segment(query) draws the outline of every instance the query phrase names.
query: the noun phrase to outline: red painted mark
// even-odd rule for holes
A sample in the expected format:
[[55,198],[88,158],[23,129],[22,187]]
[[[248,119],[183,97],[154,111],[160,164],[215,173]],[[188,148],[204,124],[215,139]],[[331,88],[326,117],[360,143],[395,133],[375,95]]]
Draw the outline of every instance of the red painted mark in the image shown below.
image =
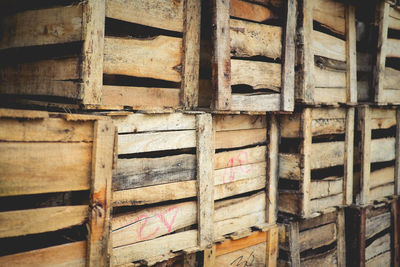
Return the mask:
[[[176,207],[172,207],[165,211],[157,215],[157,216],[166,227],[168,229],[168,233],[171,232],[172,228],[173,225],[178,212],[178,207],[174,206]],[[173,215],[172,216],[171,222],[169,224],[165,216],[163,215],[166,215],[170,213],[170,212],[174,211]]]
[[140,219],[145,218],[144,222],[143,223],[139,229],[138,236],[139,240],[145,240],[149,239],[153,236],[158,232],[160,227],[158,226],[153,233],[150,234],[146,236],[142,236],[143,231],[145,227],[148,222],[148,215],[146,214],[142,214],[136,219],[138,220],[142,220]]
[[240,173],[249,173],[251,170],[252,166],[242,166],[245,165],[249,162],[248,156],[248,152],[246,151],[242,151],[238,153],[238,155],[229,159],[228,164],[229,168],[224,168],[223,178],[222,176],[223,182],[223,184],[228,183],[226,182],[227,170],[229,169],[230,172],[229,177],[229,182],[233,182],[235,179],[235,173],[238,169],[234,169],[234,162],[237,161],[239,166]]

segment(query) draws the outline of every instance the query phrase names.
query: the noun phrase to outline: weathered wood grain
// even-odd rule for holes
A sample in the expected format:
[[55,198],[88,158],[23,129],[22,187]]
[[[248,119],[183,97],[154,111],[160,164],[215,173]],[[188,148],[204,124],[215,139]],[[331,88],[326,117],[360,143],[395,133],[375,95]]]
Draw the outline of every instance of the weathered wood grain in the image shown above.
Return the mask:
[[315,70],[315,87],[326,88],[324,87],[331,88],[346,88],[346,73],[337,71],[326,70],[316,67]]
[[400,58],[400,41],[399,39],[395,39],[389,38],[387,40],[387,51],[386,55],[387,57]]
[[311,169],[317,169],[335,166],[344,164],[344,153],[345,149],[343,141],[338,141],[334,142],[313,143],[311,146]]
[[395,159],[395,138],[382,138],[380,139],[373,139],[371,142],[371,163],[377,162],[381,162],[393,160]]
[[249,192],[264,189],[266,186],[266,177],[264,176],[260,176],[258,177],[243,179],[224,184],[220,184],[214,187],[214,199],[216,200]]
[[320,23],[327,28],[332,31],[344,35],[345,33],[345,5],[340,2],[332,0],[327,1],[323,0],[314,0],[313,7],[313,19]]
[[390,227],[391,225],[391,212],[387,212],[371,218],[367,218],[366,221],[366,232],[365,234],[367,239],[371,238],[372,237],[378,233]]
[[232,94],[232,104],[231,109],[239,111],[252,111],[265,112],[266,110],[271,111],[279,111],[281,108],[281,99],[279,94],[264,94],[266,95],[258,94],[251,95],[241,94]]
[[225,149],[252,145],[261,144],[266,142],[266,135],[267,131],[264,127],[264,129],[253,129],[233,131],[224,131],[216,132],[215,137],[215,149],[220,149],[224,148]]
[[328,196],[329,197],[315,199],[310,201],[310,209],[311,213],[312,213],[325,210],[326,209],[333,207],[341,206],[343,202],[344,197],[343,193],[340,193],[340,194]]
[[250,164],[244,165],[239,165],[239,166],[216,170],[214,173],[214,185],[224,184],[244,179],[252,178],[266,175],[266,162],[261,162],[259,163]]
[[299,154],[280,153],[279,156],[279,178],[281,178],[293,180],[301,180],[301,170],[300,163],[301,159]]
[[331,35],[314,30],[312,33],[312,44],[314,56],[315,55],[321,56],[341,61],[346,61],[346,41],[340,39]]
[[247,164],[250,164],[264,162],[266,159],[266,146],[257,146],[257,147],[231,151],[216,153],[214,157],[214,169],[221,169],[240,166]]
[[311,186],[310,195],[311,199],[314,199],[327,197],[331,195],[335,195],[343,192],[343,178],[341,177],[334,180],[329,180],[323,181],[325,180],[319,181],[313,181],[311,182]]
[[230,11],[229,10],[230,16],[257,22],[263,22],[273,18],[277,18],[275,14],[273,14],[272,10],[264,6],[251,3],[241,0],[231,0]]
[[324,225],[320,227],[304,231],[299,233],[299,239],[300,251],[304,251],[308,249],[315,249],[332,243],[336,240],[337,236],[337,231],[336,224],[332,223],[330,224]]
[[390,250],[390,235],[389,233],[379,238],[374,241],[367,247],[366,248],[366,261],[367,261],[380,254]]
[[242,115],[239,116],[235,115],[217,115],[213,116],[214,122],[214,127],[216,131],[238,130],[249,129],[257,129],[266,127],[266,116],[262,116]]

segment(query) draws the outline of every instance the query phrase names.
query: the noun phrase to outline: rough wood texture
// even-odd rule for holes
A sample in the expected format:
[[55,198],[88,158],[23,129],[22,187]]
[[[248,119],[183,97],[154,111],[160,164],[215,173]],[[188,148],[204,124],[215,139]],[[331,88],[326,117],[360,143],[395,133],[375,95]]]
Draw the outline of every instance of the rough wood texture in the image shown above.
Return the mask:
[[267,203],[267,208],[266,212],[267,216],[266,222],[270,224],[275,224],[277,216],[278,209],[277,207],[278,203],[277,201],[278,193],[277,189],[278,185],[279,174],[278,167],[279,169],[278,154],[279,146],[278,142],[279,134],[277,117],[274,115],[269,116],[268,139],[268,175],[269,179],[267,183],[267,188],[266,188],[268,196]]
[[396,195],[400,195],[400,110],[397,110],[396,113],[396,121],[397,123],[396,130],[395,159],[394,182],[395,188],[394,194],[395,193]]
[[303,193],[302,206],[303,207],[301,216],[306,217],[310,216],[310,197],[311,175],[311,163],[312,145],[311,147],[312,139],[312,132],[311,127],[312,123],[312,119],[311,108],[306,108],[301,117],[301,124],[302,122],[301,131],[302,135],[304,139],[301,149],[301,165],[303,168],[303,179],[301,184],[301,188]]
[[369,182],[370,178],[371,148],[371,122],[370,124],[371,118],[370,111],[368,107],[364,107],[359,110],[359,120],[361,123],[361,139],[360,143],[361,157],[361,179],[360,183],[361,189],[360,200],[360,204],[365,204],[369,202],[369,193],[370,187]]
[[349,103],[357,103],[357,63],[356,58],[357,54],[356,47],[356,29],[355,24],[356,26],[355,15],[355,7],[351,5],[347,5],[345,12],[346,22],[346,61],[347,65],[346,72],[346,82],[347,86],[346,93],[347,94],[346,101]]
[[354,153],[354,130],[355,112],[355,108],[351,108],[347,111],[346,118],[346,124],[345,151],[344,160],[345,164],[344,171],[344,179],[343,190],[345,197],[343,204],[347,205],[351,205],[353,200],[353,169],[354,165],[353,161]]

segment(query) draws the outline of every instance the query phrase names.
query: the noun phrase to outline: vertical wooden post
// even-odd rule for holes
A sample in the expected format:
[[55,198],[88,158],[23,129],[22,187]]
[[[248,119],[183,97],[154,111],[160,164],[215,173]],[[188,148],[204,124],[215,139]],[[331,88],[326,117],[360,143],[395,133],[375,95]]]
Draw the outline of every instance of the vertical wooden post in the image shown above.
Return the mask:
[[367,204],[369,202],[370,176],[370,160],[371,138],[371,117],[370,110],[368,106],[363,107],[359,108],[359,120],[361,133],[360,148],[361,159],[360,182],[360,204],[363,205]]
[[81,95],[83,100],[82,104],[101,104],[102,98],[103,76],[104,39],[105,25],[105,0],[87,0],[83,5],[82,39],[84,39],[82,53],[83,53],[82,60],[82,78]]
[[355,9],[353,5],[347,5],[346,8],[346,62],[347,68],[346,77],[347,81],[346,100],[347,102],[352,104],[357,103],[357,77],[356,44],[355,13]]
[[346,228],[345,226],[346,238],[346,258],[347,266],[365,266],[365,258],[366,242],[365,237],[366,219],[366,208],[356,206],[352,206],[345,209],[345,220]]
[[215,267],[216,248],[216,247],[214,244],[211,248],[204,250],[204,262],[203,267]]
[[302,174],[302,181],[301,185],[303,195],[302,204],[302,217],[310,217],[310,197],[311,175],[311,157],[312,135],[312,108],[305,108],[302,113],[301,118],[302,145],[301,150],[301,165],[303,173]]
[[269,224],[275,224],[277,216],[277,198],[278,174],[279,176],[278,169],[279,167],[278,164],[279,134],[277,116],[275,115],[270,115],[268,119],[267,137],[268,143],[267,157],[268,161],[267,166],[268,171],[267,190],[267,197],[266,201],[267,205],[266,210],[266,222]]
[[277,266],[278,250],[279,229],[278,226],[273,226],[275,227],[270,228],[267,233],[267,237],[266,246],[267,244],[266,250],[267,248],[266,257],[266,267],[273,267]]
[[386,61],[386,53],[388,24],[389,8],[389,3],[383,0],[380,0],[379,9],[379,17],[376,23],[378,23],[379,27],[378,36],[378,40],[377,53],[376,64],[374,68],[374,86],[375,90],[374,101],[377,103],[381,102],[383,88],[384,78],[385,65]]
[[396,111],[396,139],[395,146],[396,144],[395,151],[395,178],[394,176],[395,182],[395,189],[394,194],[396,195],[400,195],[400,111],[399,107]]
[[392,254],[393,262],[393,266],[400,266],[400,214],[400,205],[399,207],[400,202],[400,198],[398,198],[393,201],[391,205],[392,218],[393,228],[392,237],[393,235],[392,242],[392,249],[393,253]]
[[91,267],[108,266],[109,258],[109,248],[108,244],[110,237],[110,226],[111,200],[112,167],[113,163],[114,133],[115,133],[113,124],[109,121],[103,120],[95,121],[94,132],[92,174],[92,180],[90,198],[90,207],[88,227],[88,240],[87,266]]
[[190,253],[192,254],[188,254],[184,255],[183,262],[183,267],[196,267],[197,265],[196,257],[196,253]]
[[198,239],[200,248],[204,248],[210,246],[213,242],[214,211],[214,183],[213,179],[214,157],[214,139],[211,114],[201,114],[196,116],[197,144],[197,188],[198,200],[197,204],[198,208]]
[[281,110],[286,111],[294,111],[294,90],[295,52],[296,26],[296,20],[297,18],[296,13],[297,5],[296,0],[288,0],[287,3],[285,32],[283,48],[283,58],[282,79],[281,102]]
[[191,0],[187,1],[184,1],[184,21],[183,44],[183,72],[181,101],[184,108],[189,110],[197,107],[198,102],[199,82],[199,73],[200,51],[200,36],[201,14],[201,0]]
[[298,25],[302,28],[298,31],[300,34],[300,46],[298,51],[299,53],[299,63],[301,64],[302,68],[300,75],[298,90],[299,90],[296,94],[296,96],[306,103],[313,103],[313,93],[315,85],[314,72],[314,54],[312,48],[313,17],[313,12],[314,0],[302,0],[301,14],[303,14],[302,25]]
[[289,233],[289,246],[290,254],[289,256],[291,264],[291,267],[300,267],[300,256],[299,235],[299,223],[297,222],[293,222],[288,225],[287,230]]
[[354,108],[349,108],[346,113],[346,119],[345,142],[345,153],[344,182],[343,187],[344,195],[345,199],[343,205],[351,205],[353,198],[353,167],[354,145],[354,116],[355,112]]
[[213,4],[212,9],[213,14],[212,19],[212,40],[213,44],[212,63],[212,77],[213,95],[212,108],[219,110],[229,110],[231,107],[231,70],[230,47],[230,0],[211,0]]
[[345,231],[345,221],[344,210],[342,209],[337,212],[337,232],[338,230],[337,239],[337,248],[338,266],[341,267],[345,267],[346,265],[346,245],[345,240],[346,242]]

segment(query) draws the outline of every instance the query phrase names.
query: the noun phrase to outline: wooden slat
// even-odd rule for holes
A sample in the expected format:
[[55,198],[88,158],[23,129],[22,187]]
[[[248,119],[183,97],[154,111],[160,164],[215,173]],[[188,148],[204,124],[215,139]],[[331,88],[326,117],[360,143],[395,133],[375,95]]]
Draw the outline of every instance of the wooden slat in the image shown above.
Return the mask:
[[246,164],[250,164],[264,162],[266,159],[266,146],[257,146],[257,147],[231,151],[216,153],[214,157],[214,169],[220,169],[227,168],[239,166]]
[[0,217],[1,224],[0,227],[0,236],[1,238],[48,232],[66,228],[77,225],[83,224],[87,218],[89,209],[87,205],[81,205],[79,206],[65,206],[34,209],[13,211],[1,212]]
[[345,5],[342,3],[337,1],[331,0],[325,1],[327,0],[314,0],[313,9],[313,19],[320,23],[327,28],[332,31],[344,35],[345,33]]
[[217,244],[216,247],[216,256],[220,256],[226,254],[243,249],[247,247],[250,247],[267,241],[267,232],[257,232],[247,237],[236,240],[226,240],[225,242]]
[[387,57],[400,58],[400,40],[396,39],[388,38],[387,41],[387,53],[386,55]]
[[155,133],[144,133],[124,135],[119,136],[118,143],[118,154],[137,153],[155,151],[165,150],[172,149],[180,149],[194,147],[196,146],[196,139],[194,130],[189,130],[185,131],[174,131]]
[[196,179],[196,156],[189,154],[183,154],[179,155],[150,158],[143,158],[121,159],[117,159],[117,168],[113,176],[113,190],[116,191],[136,188],[146,186],[156,185],[175,182],[194,180]]
[[280,136],[286,138],[299,138],[300,136],[300,113],[294,113],[290,115],[284,115],[280,117]]
[[321,69],[317,67],[316,69],[315,67],[315,85],[316,87],[325,88],[325,87],[330,88],[346,88],[346,73],[342,72],[326,70]]
[[345,143],[342,141],[338,141],[334,142],[313,143],[311,146],[311,169],[317,169],[335,166],[340,165],[344,165],[344,159]]
[[394,137],[392,138],[387,138],[375,139],[371,140],[371,163],[388,161],[396,159],[395,158],[395,139]]
[[214,121],[215,121],[214,126],[216,131],[238,130],[249,129],[253,129],[266,128],[266,116],[239,115],[217,115],[213,117]]
[[332,249],[319,254],[318,254],[314,256],[308,257],[301,261],[301,263],[305,266],[340,266],[338,263],[338,255],[340,252],[336,249]]
[[392,167],[387,167],[382,169],[376,170],[371,172],[370,177],[370,187],[372,188],[389,183],[393,183],[394,181],[394,166],[390,166]]
[[71,5],[73,6],[51,8],[26,11],[5,16],[0,21],[0,28],[2,35],[0,45],[0,49],[4,49],[18,47],[34,46],[43,45],[64,43],[80,41],[82,37],[82,5]]
[[386,266],[390,266],[391,262],[391,252],[389,251],[384,253],[383,253],[367,261],[365,264],[366,267],[377,267]]
[[278,193],[279,167],[279,139],[278,118],[274,115],[270,115],[269,119],[268,136],[267,138],[268,142],[267,173],[268,180],[266,188],[268,196],[267,197],[266,217],[266,222],[270,224],[275,224],[276,222],[278,211]]
[[336,88],[325,87],[321,88],[314,88],[314,95],[313,93],[315,103],[327,103],[325,104],[334,103],[345,103],[346,101],[346,88]]
[[357,43],[356,36],[356,28],[355,13],[355,9],[354,5],[348,4],[346,7],[345,15],[346,19],[346,60],[347,66],[346,70],[347,92],[347,101],[351,103],[357,103],[357,62],[356,58],[357,56],[356,41]]
[[230,33],[231,43],[230,41],[231,56],[242,57],[263,56],[275,59],[277,58],[281,58],[282,50],[282,45],[281,41],[282,37],[282,28],[277,26],[272,26],[234,19],[230,19]]
[[245,215],[238,217],[232,218],[214,223],[214,238],[219,241],[224,235],[249,229],[252,226],[264,224],[266,219],[265,210],[261,211]]
[[176,108],[180,106],[180,89],[172,88],[162,88],[142,87],[120,86],[116,86],[104,85],[102,92],[102,104],[104,105],[115,106],[119,105],[124,106],[129,106],[135,109],[149,109]]
[[380,200],[386,197],[394,195],[394,184],[392,183],[390,183],[388,184],[370,189],[370,199],[373,200]]
[[47,60],[25,63],[0,68],[0,92],[5,94],[42,95],[65,97],[76,99],[82,99],[80,86],[77,80],[81,78],[80,71],[80,62],[79,58],[66,58],[68,59]]
[[374,241],[367,247],[366,248],[366,261],[367,261],[380,254],[390,250],[390,235],[388,232],[387,234],[379,238]]
[[57,142],[89,142],[93,141],[93,126],[92,122],[87,122],[83,123],[81,122],[67,121],[63,119],[55,118],[47,120],[27,120],[7,119],[1,119],[0,138],[1,141],[18,141],[31,142],[29,141],[40,142],[50,141]]
[[263,22],[276,17],[271,10],[264,6],[254,4],[241,0],[231,0],[230,11],[230,16],[257,22]]
[[[313,136],[316,136],[330,134],[343,134],[345,133],[346,125],[346,119],[344,118],[332,118],[327,117],[323,118],[314,119],[314,117],[312,123],[312,132]],[[328,110],[327,111],[333,112],[336,110]]]
[[209,114],[202,114],[196,116],[197,140],[197,144],[196,148],[197,154],[197,194],[198,198],[197,207],[198,239],[200,248],[204,248],[210,246],[213,242],[214,202],[213,195],[214,197],[213,186],[215,177],[213,172],[214,166],[214,137],[212,116]]
[[331,195],[335,195],[343,192],[343,179],[342,177],[335,180],[319,181],[312,181],[311,184],[311,188],[310,195],[311,199],[314,199],[327,197]]
[[346,129],[345,136],[344,167],[344,183],[343,187],[344,195],[345,199],[343,204],[351,205],[353,201],[353,191],[354,169],[354,135],[355,113],[355,108],[348,108],[346,116]]
[[301,159],[299,154],[292,154],[280,153],[279,156],[279,178],[281,178],[293,180],[301,180],[301,172],[300,163]]
[[273,63],[252,61],[235,59],[231,59],[231,68],[232,74],[231,85],[235,85],[244,84],[252,86],[254,90],[261,89],[268,89],[279,92],[281,85],[281,64],[277,63]]
[[245,146],[258,144],[266,142],[266,135],[267,131],[264,127],[264,129],[250,129],[246,130],[228,131],[223,131],[215,133],[215,149],[220,149],[224,148],[225,149]]
[[257,177],[266,175],[266,169],[267,165],[266,162],[259,163],[243,165],[216,170],[214,174],[214,185],[224,184],[245,179]]
[[151,2],[142,0],[138,1],[112,0],[107,0],[106,13],[107,17],[120,20],[144,25],[179,32],[183,32],[183,17],[184,19],[183,11],[184,1],[176,1],[170,0],[166,1],[162,0],[156,0]]
[[211,267],[215,266],[216,250],[216,246],[214,245],[212,245],[211,248],[205,249],[204,252],[204,261],[203,266],[206,267]]
[[391,225],[391,212],[387,212],[371,218],[367,218],[366,223],[366,238],[368,239],[372,237],[378,233],[390,227]]
[[361,155],[360,158],[361,164],[360,179],[361,177],[360,186],[360,204],[367,204],[369,201],[370,176],[371,162],[371,158],[373,154],[371,155],[372,150],[371,145],[371,113],[368,107],[363,107],[358,109],[358,119],[361,133],[360,148]]
[[104,74],[110,74],[125,75],[132,76],[159,79],[176,82],[181,82],[182,47],[182,39],[180,38],[165,36],[158,36],[152,39],[131,39],[111,37],[106,37],[104,41]]
[[301,156],[301,161],[300,165],[303,169],[303,180],[300,186],[302,193],[303,192],[301,205],[302,205],[301,215],[304,217],[309,217],[311,210],[310,200],[311,180],[311,171],[313,162],[312,157],[312,108],[306,108],[301,115],[301,135],[304,139],[302,141],[300,150]]
[[390,105],[398,105],[400,104],[399,91],[398,89],[386,89],[382,91],[382,93],[381,102]]
[[334,207],[341,206],[344,201],[343,200],[344,198],[343,193],[340,193],[340,194],[328,196],[329,197],[323,198],[315,199],[310,202],[310,207],[311,213],[322,211],[329,208]]
[[293,222],[287,227],[288,231],[288,233],[290,253],[289,257],[293,267],[300,267],[300,245],[299,240],[300,242],[299,235],[299,226],[298,222]]
[[314,55],[322,56],[325,57],[341,61],[346,61],[346,41],[340,39],[331,35],[314,30],[312,33],[312,46]]
[[179,229],[195,224],[197,220],[196,218],[197,214],[196,202],[186,202],[184,203],[167,205],[145,209],[139,212],[135,212],[127,213],[116,216],[112,219],[112,247],[114,248],[132,244],[143,241],[157,238],[157,237],[171,233]]
[[177,251],[189,248],[195,247],[198,243],[197,238],[197,230],[191,230],[169,235],[168,235],[145,242],[140,242],[136,244],[121,247],[113,249],[112,261],[114,265],[119,265],[153,257],[159,255],[166,254],[172,251]]
[[345,214],[344,209],[342,209],[338,211],[337,216],[337,224],[336,222],[337,230],[337,257],[338,265],[341,266],[345,266],[346,264],[346,247],[345,218]]
[[333,212],[323,213],[319,216],[301,220],[299,223],[299,227],[300,231],[302,231],[314,228],[331,223],[336,223],[338,214],[337,210]]
[[[394,192],[396,195],[400,195],[400,110],[396,110],[396,123],[397,121],[396,130],[396,134],[395,153],[395,158],[394,181],[395,190]],[[400,257],[400,248],[398,251],[399,255],[397,256]],[[400,216],[400,212],[398,214],[399,218]],[[399,258],[399,262],[400,264],[400,260]],[[399,206],[396,207],[400,208]]]
[[142,205],[162,202],[167,201],[188,198],[197,196],[196,189],[196,181],[185,181],[183,182],[178,182],[170,183],[159,185],[142,187],[133,189],[113,192],[113,206],[121,206]]
[[2,174],[0,178],[0,196],[9,196],[27,194],[31,194],[80,190],[88,190],[90,187],[91,159],[91,149],[92,147],[90,143],[39,143],[0,142],[0,173]]
[[272,94],[260,95],[256,94],[252,95],[238,94],[232,94],[232,110],[245,111],[261,111],[259,112],[268,111],[279,111],[281,108],[281,100],[279,94]]
[[159,131],[182,130],[186,130],[195,129],[195,116],[188,114],[179,113],[161,114],[140,114],[136,113],[128,116],[118,116],[112,117],[114,123],[118,129],[118,134],[125,133],[137,133],[151,131]]
[[249,192],[264,189],[266,185],[266,177],[264,176],[259,176],[259,177],[244,179],[225,184],[221,184],[214,187],[214,199],[216,200]]
[[230,48],[230,30],[229,20],[230,0],[212,0],[212,22],[214,26],[212,34],[213,50],[211,62],[212,70],[212,80],[213,96],[212,107],[218,110],[229,110],[231,106],[231,71]]
[[400,71],[389,67],[386,67],[384,71],[384,75],[383,86],[384,89],[389,89],[400,90]]
[[320,227],[304,231],[299,233],[299,239],[300,251],[304,251],[308,249],[315,249],[332,243],[336,240],[337,236],[337,232],[336,225],[335,223],[331,223]]
[[75,242],[41,249],[9,255],[0,257],[0,266],[8,266],[23,267],[28,263],[32,266],[43,266],[41,267],[50,266],[69,266],[84,267],[86,259],[86,241],[78,241],[80,242]]
[[296,194],[292,191],[289,191],[285,192],[280,190],[279,194],[279,198],[278,202],[279,207],[279,211],[292,214],[297,214],[301,213],[301,209],[302,201],[304,201],[304,197],[303,199],[300,194]]
[[[267,256],[265,252],[266,252],[267,246],[266,248],[267,242],[263,242],[258,244],[242,248],[241,250],[237,250],[223,255],[217,256],[215,262],[215,266],[244,265],[244,266],[248,265],[261,266],[265,266]],[[235,240],[238,241],[240,240]],[[217,252],[218,254],[218,249]]]
[[390,8],[389,12],[389,16],[388,27],[389,28],[397,30],[400,30],[400,12],[399,10],[394,8]]

